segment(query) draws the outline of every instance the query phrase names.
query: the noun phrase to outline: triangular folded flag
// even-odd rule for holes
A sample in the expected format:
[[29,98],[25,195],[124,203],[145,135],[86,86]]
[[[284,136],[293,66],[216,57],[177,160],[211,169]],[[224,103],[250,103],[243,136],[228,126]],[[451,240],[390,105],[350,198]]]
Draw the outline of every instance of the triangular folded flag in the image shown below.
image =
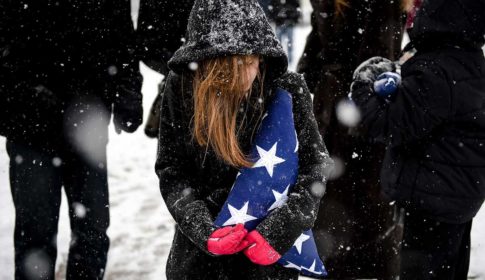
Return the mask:
[[[251,231],[272,211],[283,205],[287,200],[293,186],[296,182],[298,174],[298,142],[293,117],[291,94],[282,89],[277,89],[266,113],[263,117],[261,126],[255,137],[255,145],[251,151],[250,158],[255,159],[255,164],[250,168],[242,168],[237,176],[232,189],[221,211],[215,221],[215,225],[219,227],[243,223],[246,229]],[[318,254],[312,231],[304,231],[296,241],[291,249],[282,256],[278,263],[286,267],[299,270],[301,274],[313,277],[323,277],[327,275],[324,265]]]

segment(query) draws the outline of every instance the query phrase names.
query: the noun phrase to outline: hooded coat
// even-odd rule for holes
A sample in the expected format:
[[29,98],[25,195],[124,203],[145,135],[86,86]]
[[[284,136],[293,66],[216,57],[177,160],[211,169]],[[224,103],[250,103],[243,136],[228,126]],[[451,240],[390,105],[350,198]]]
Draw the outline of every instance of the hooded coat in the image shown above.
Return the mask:
[[400,1],[364,0],[347,0],[348,6],[339,14],[335,6],[335,0],[312,0],[313,12],[311,18],[312,30],[308,37],[304,51],[298,65],[298,72],[304,74],[306,82],[314,95],[314,111],[321,133],[324,137],[331,156],[342,160],[344,171],[343,175],[328,182],[327,193],[324,197],[314,229],[315,238],[321,254],[325,256],[330,278],[344,278],[348,277],[367,278],[390,278],[398,272],[395,250],[398,250],[400,235],[399,231],[391,230],[391,234],[385,234],[389,229],[396,228],[393,219],[393,207],[389,206],[389,201],[380,195],[379,172],[384,154],[384,144],[370,142],[362,135],[339,122],[336,113],[337,104],[342,100],[347,99],[353,71],[360,63],[373,56],[382,56],[397,61],[401,47],[401,38],[405,20]]
[[324,170],[331,162],[317,127],[311,108],[311,97],[303,79],[300,75],[287,72],[287,59],[260,7],[255,0],[220,0],[204,1],[195,1],[189,20],[186,43],[177,51],[169,62],[170,72],[162,99],[161,124],[156,170],[160,180],[160,189],[166,205],[177,224],[174,238],[166,269],[167,279],[298,279],[298,271],[285,268],[277,264],[269,266],[260,266],[252,263],[241,253],[229,256],[214,256],[206,250],[207,239],[215,229],[213,222],[222,207],[235,180],[238,170],[224,163],[212,151],[195,143],[191,134],[191,119],[194,113],[192,85],[193,73],[188,66],[206,59],[237,54],[258,54],[264,58],[267,70],[262,101],[256,96],[249,97],[244,104],[246,118],[239,117],[238,125],[242,127],[239,133],[239,141],[244,152],[248,153],[252,145],[253,130],[260,124],[259,111],[265,107],[277,87],[292,93],[295,125],[300,144],[299,155],[299,175],[293,192],[284,206],[270,214],[256,229],[281,254],[285,253],[303,231],[313,226],[321,196],[311,192],[311,183],[325,181]]
[[32,141],[36,139],[56,138],[63,129],[64,114],[73,101],[88,93],[110,108],[112,103],[117,101],[117,95],[122,95],[123,89],[130,89],[141,103],[141,76],[138,71],[138,61],[134,55],[135,41],[133,25],[130,14],[130,0],[79,1],[27,0],[21,1],[5,0],[0,2],[0,135],[6,136],[10,139],[20,139],[24,141]]
[[395,99],[389,103],[384,102],[375,96],[369,85],[363,84],[355,86],[352,97],[363,113],[363,122],[369,136],[388,145],[386,155],[381,173],[383,192],[392,199],[396,200],[406,208],[423,216],[446,223],[459,224],[469,222],[479,210],[485,198],[485,96],[485,59],[481,48],[485,41],[485,0],[439,0],[437,1],[424,1],[414,23],[414,29],[410,32],[411,44],[418,52],[401,67],[402,83],[395,95]]

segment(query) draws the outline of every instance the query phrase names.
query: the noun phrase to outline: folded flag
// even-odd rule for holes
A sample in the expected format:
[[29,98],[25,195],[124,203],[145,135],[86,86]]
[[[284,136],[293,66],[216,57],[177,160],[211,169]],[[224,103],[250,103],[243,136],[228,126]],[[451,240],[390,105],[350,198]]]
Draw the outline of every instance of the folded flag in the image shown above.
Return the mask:
[[[269,213],[285,204],[298,176],[298,141],[293,118],[292,103],[292,95],[283,89],[277,89],[266,113],[263,117],[261,126],[255,137],[255,145],[249,155],[255,162],[252,168],[242,168],[238,174],[231,191],[221,211],[215,221],[215,225],[220,227],[242,223],[248,231],[253,230]],[[278,263],[286,267],[299,270],[301,274],[313,277],[322,277],[327,275],[324,265],[318,254],[316,245],[311,230],[307,230],[300,235],[291,249],[282,256]]]

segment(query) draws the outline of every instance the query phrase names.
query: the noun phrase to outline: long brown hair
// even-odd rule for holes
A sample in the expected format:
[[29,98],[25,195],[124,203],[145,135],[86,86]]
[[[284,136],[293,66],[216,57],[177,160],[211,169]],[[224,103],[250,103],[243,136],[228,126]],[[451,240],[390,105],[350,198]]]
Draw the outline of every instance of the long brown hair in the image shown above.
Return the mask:
[[401,2],[401,6],[402,10],[406,12],[410,12],[413,8],[415,4],[415,1],[413,0],[402,0]]
[[[240,145],[238,137],[237,116],[240,111],[242,102],[251,95],[251,88],[248,93],[245,87],[248,85],[247,68],[248,64],[252,63],[254,59],[259,59],[259,57],[252,55],[235,55],[233,56],[219,57],[202,61],[196,71],[193,84],[194,108],[193,137],[198,144],[204,147],[212,149],[218,157],[228,164],[235,167],[249,167],[253,164],[243,152]],[[262,95],[263,78],[259,70],[256,78],[261,86],[260,93]]]
[[338,16],[343,16],[344,14],[344,9],[345,9],[351,6],[350,5],[348,2],[348,0],[335,0],[334,2],[335,10],[335,14]]

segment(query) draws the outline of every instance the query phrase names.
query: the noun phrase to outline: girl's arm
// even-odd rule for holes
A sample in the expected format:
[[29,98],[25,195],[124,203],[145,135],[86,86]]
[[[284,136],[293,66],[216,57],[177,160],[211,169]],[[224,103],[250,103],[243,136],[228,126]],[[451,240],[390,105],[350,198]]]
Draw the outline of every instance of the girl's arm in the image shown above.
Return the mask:
[[397,146],[429,137],[434,129],[445,122],[450,117],[452,110],[451,90],[446,78],[445,74],[437,64],[436,60],[418,60],[411,63],[405,71],[401,85],[393,96],[394,100],[388,103],[374,93],[372,85],[367,83],[355,84],[352,88],[352,98],[362,112],[362,124],[366,131],[368,137],[377,141],[389,143],[393,146]]
[[283,83],[281,87],[289,91],[293,96],[293,110],[295,126],[299,143],[299,173],[296,184],[291,193],[286,204],[272,212],[260,223],[256,229],[268,242],[274,249],[280,253],[285,253],[292,247],[296,239],[306,230],[312,228],[317,215],[320,201],[325,191],[326,175],[329,170],[333,165],[323,141],[319,133],[314,115],[313,116],[312,103],[310,93],[301,75],[293,73],[289,73],[282,78]]
[[207,241],[209,236],[215,229],[213,226],[213,218],[208,209],[206,204],[199,196],[195,180],[191,179],[195,169],[193,164],[187,154],[184,135],[186,135],[189,128],[187,124],[183,121],[183,110],[180,90],[181,88],[178,75],[171,73],[167,80],[167,85],[162,98],[159,141],[157,159],[155,168],[160,180],[160,190],[167,207],[182,233],[187,237],[200,249],[209,254],[207,250]]

